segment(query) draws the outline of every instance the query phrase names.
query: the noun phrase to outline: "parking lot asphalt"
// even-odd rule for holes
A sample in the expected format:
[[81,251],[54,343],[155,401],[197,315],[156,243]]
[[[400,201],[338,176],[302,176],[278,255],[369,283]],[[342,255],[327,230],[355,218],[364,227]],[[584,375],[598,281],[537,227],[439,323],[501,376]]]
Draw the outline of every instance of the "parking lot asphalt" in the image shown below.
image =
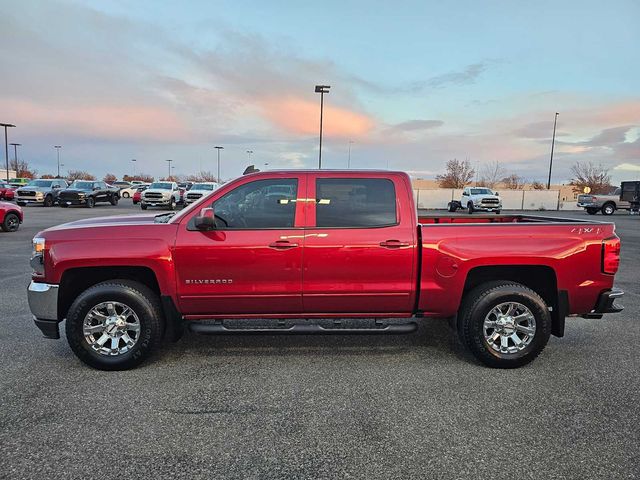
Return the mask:
[[90,369],[77,360],[64,340],[45,340],[32,322],[26,298],[32,237],[42,228],[85,217],[139,212],[124,199],[117,207],[101,205],[93,209],[25,207],[25,221],[18,232],[0,234],[0,478],[325,478],[538,478],[622,479],[640,477],[640,218],[619,213],[611,217],[589,217],[581,212],[544,212],[549,215],[614,221],[623,243],[621,267],[615,283],[626,292],[624,312],[600,320],[568,319],[565,338],[553,338],[537,361],[521,369],[501,371],[483,367],[466,356],[445,321],[425,320],[416,334],[393,336],[238,336],[202,337],[187,333],[180,342],[166,346],[142,367],[127,372],[103,372]]

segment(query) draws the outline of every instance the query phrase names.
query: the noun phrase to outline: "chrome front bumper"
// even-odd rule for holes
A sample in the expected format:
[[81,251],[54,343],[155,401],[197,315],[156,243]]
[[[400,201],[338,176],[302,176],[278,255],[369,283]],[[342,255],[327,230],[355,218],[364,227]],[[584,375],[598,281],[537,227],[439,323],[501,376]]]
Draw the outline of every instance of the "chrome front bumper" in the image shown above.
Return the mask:
[[34,317],[35,324],[47,338],[51,338],[56,339],[60,338],[58,327],[59,322],[57,313],[58,309],[58,294],[59,286],[51,284],[34,282],[32,281],[28,288],[28,301],[30,309]]

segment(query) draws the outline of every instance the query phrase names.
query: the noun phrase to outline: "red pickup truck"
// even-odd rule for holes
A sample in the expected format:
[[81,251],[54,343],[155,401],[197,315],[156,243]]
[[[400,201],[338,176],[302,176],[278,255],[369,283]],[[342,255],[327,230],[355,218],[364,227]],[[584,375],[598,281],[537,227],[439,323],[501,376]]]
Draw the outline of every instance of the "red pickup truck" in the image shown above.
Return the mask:
[[[482,362],[490,367],[511,368],[529,363],[543,350],[551,334],[562,337],[566,316],[597,317],[622,310],[613,302],[623,294],[612,287],[619,262],[620,242],[611,223],[518,215],[418,217],[409,177],[401,172],[350,171],[282,171],[250,174],[228,183],[184,210],[155,216],[143,215],[85,219],[47,229],[34,237],[33,278],[28,290],[29,303],[37,325],[47,338],[59,338],[58,324],[66,318],[66,336],[73,351],[83,362],[100,369],[112,370],[136,367],[163,339],[178,340],[185,326],[198,333],[407,333],[415,330],[419,317],[450,319],[465,346]],[[358,318],[357,327],[344,327],[341,318]]]

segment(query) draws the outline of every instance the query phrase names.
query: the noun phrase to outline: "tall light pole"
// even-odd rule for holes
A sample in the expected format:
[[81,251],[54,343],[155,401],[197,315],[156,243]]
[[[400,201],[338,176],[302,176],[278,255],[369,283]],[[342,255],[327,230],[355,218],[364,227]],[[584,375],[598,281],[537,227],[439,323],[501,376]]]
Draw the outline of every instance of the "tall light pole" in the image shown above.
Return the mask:
[[248,159],[250,165],[251,162],[251,155],[254,153],[253,150],[246,150],[247,155],[248,153]]
[[221,183],[220,176],[220,151],[225,148],[222,146],[216,146],[214,147],[217,151],[217,182],[220,183]]
[[348,153],[348,169],[350,169],[351,155],[351,147],[354,142],[351,140],[349,140]]
[[549,172],[548,178],[547,189],[548,191],[550,189],[551,179],[552,170],[553,158],[555,139],[557,120],[557,118],[559,114],[558,112],[555,113],[554,122],[553,133],[551,151],[550,157]]
[[170,159],[167,159],[166,162],[168,162],[168,166],[169,166],[168,170],[169,174],[169,178],[166,180],[170,181],[171,173],[171,162],[174,160]]
[[6,170],[6,177],[7,183],[9,180],[9,168],[8,147],[8,138],[7,129],[13,127],[15,127],[15,125],[6,123],[0,123],[0,126],[4,127],[5,139],[5,148]]
[[15,143],[10,143],[10,145],[14,146],[14,160],[17,167],[18,165],[18,159],[17,150],[17,146],[21,146],[23,144]]
[[60,149],[63,147],[60,145],[55,145],[54,148],[56,149],[57,153],[57,178],[60,178]]
[[131,161],[133,164],[133,169],[134,177],[136,177],[136,164],[137,160],[135,159],[131,159]]
[[329,92],[330,86],[326,85],[315,85],[315,93],[320,93],[321,95],[320,121],[319,149],[319,169],[322,169],[321,162],[322,149],[323,119],[323,100],[324,94]]

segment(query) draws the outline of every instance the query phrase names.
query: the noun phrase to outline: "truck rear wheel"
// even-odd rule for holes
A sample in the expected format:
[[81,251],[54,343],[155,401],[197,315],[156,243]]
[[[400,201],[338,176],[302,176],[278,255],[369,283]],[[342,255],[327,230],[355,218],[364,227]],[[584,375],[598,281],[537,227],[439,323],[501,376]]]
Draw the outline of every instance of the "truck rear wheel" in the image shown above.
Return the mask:
[[148,357],[160,341],[162,333],[163,319],[158,298],[149,288],[137,282],[128,280],[109,280],[90,287],[77,297],[68,311],[66,321],[66,335],[71,348],[79,359],[91,367],[102,370],[125,370],[135,367]]
[[605,215],[611,215],[615,212],[616,208],[614,204],[610,202],[605,204],[604,204],[602,208],[602,214]]
[[494,368],[516,368],[530,363],[542,352],[550,337],[552,323],[548,307],[543,299],[534,291],[517,282],[497,281],[485,283],[475,288],[466,295],[459,313],[458,332],[462,342],[481,363]]

